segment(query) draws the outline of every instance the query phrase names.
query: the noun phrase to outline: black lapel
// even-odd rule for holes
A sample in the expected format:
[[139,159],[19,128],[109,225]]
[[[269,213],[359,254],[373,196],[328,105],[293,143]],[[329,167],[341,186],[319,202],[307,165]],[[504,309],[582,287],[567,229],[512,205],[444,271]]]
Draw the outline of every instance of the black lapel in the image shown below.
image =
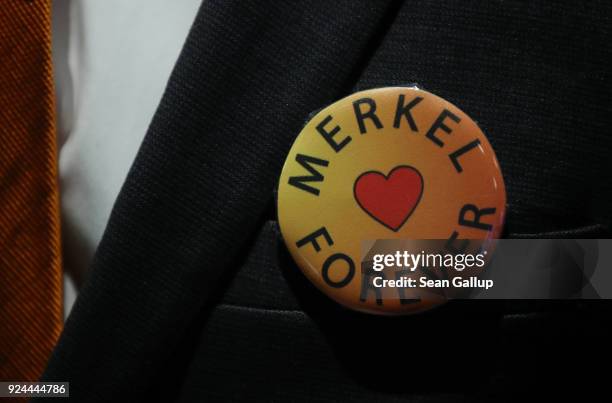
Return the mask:
[[308,114],[349,92],[395,10],[387,1],[346,0],[301,2],[233,0],[203,2],[155,116],[118,199],[93,264],[92,271],[76,303],[43,379],[48,380],[71,380],[71,395],[80,400],[136,400],[144,391],[179,342],[187,326],[204,307],[221,274],[226,271],[248,241],[271,198],[285,155]]

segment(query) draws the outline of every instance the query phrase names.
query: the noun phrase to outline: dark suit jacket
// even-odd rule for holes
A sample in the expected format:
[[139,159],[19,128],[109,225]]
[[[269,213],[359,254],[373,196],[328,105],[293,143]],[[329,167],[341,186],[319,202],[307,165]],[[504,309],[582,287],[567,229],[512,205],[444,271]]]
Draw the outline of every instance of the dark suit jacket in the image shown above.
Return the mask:
[[311,286],[288,257],[277,229],[274,192],[286,154],[309,114],[356,90],[415,83],[459,106],[478,122],[495,149],[504,174],[508,196],[506,237],[609,237],[612,218],[610,153],[612,135],[611,2],[602,1],[445,1],[384,1],[348,0],[289,2],[282,1],[208,0],[203,3],[139,153],[117,201],[91,271],[48,366],[44,380],[68,380],[73,401],[147,401],[159,396],[163,401],[270,400],[355,400],[404,399],[450,401],[472,397],[521,395],[529,385],[560,392],[574,386],[590,388],[604,375],[593,364],[607,353],[609,314],[604,304],[556,303],[453,302],[426,314],[394,318],[358,314],[339,307]]

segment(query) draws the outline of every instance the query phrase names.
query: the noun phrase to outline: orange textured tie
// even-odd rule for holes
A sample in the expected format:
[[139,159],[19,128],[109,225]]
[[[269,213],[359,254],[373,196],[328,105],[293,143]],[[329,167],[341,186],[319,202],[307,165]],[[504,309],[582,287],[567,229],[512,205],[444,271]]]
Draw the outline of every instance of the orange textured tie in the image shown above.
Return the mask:
[[0,380],[27,381],[37,380],[42,372],[60,332],[62,324],[62,295],[56,149],[50,27],[50,0],[0,0]]

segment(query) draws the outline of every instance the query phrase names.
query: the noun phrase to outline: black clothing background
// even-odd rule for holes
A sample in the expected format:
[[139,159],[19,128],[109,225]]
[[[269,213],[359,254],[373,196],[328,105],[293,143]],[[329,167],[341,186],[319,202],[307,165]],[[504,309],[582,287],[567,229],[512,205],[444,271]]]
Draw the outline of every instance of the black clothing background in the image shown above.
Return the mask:
[[335,305],[308,283],[285,252],[275,220],[274,191],[286,154],[309,114],[356,90],[413,83],[456,104],[478,122],[495,149],[506,183],[508,198],[506,237],[609,237],[612,218],[610,153],[612,141],[611,10],[610,2],[486,1],[382,1],[348,0],[296,2],[238,0],[204,1],[137,157],[117,201],[87,282],[78,298],[43,379],[69,381],[72,401],[192,401],[237,399],[266,400],[372,400],[413,398],[418,401],[453,401],[488,395],[509,396],[536,386],[565,393],[566,388],[594,387],[604,378],[593,362],[608,359],[609,309],[604,303],[454,302],[423,315],[389,318],[357,314]]

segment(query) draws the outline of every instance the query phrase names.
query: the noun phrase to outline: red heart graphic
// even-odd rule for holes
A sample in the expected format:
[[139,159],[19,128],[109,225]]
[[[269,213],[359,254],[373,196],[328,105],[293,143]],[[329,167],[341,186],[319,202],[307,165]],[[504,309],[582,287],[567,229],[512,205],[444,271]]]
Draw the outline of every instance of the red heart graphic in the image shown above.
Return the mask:
[[397,166],[386,176],[380,172],[374,171],[369,171],[362,174],[356,179],[354,186],[354,197],[361,208],[373,218],[393,231],[398,231],[414,211],[421,198],[423,190],[423,179],[418,170],[409,166]]

